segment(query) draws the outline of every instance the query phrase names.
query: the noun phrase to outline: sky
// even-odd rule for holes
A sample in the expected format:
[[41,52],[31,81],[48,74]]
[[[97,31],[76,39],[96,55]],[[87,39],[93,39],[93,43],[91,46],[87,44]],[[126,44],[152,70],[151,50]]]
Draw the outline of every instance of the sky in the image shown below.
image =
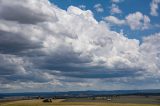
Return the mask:
[[97,90],[127,90],[150,89],[160,89],[160,8],[160,0],[134,0],[49,0],[0,0],[0,93],[9,92],[49,92],[72,91]]

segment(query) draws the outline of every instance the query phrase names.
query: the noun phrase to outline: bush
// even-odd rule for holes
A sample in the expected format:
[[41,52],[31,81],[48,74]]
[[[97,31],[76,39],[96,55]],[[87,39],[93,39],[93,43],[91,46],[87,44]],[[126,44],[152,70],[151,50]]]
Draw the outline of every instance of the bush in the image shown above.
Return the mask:
[[52,102],[52,99],[44,99],[43,102]]

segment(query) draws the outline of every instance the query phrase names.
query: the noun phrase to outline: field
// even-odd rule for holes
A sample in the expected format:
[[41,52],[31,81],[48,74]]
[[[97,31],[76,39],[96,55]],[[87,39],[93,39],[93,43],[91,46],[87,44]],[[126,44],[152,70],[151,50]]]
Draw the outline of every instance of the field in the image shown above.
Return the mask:
[[0,106],[160,106],[159,101],[159,96],[157,100],[157,97],[151,97],[147,98],[137,97],[132,96],[130,97],[125,97],[115,98],[111,100],[113,101],[106,101],[106,99],[98,98],[97,98],[93,100],[90,98],[75,98],[65,99],[67,100],[63,99],[57,99],[52,101],[54,102],[50,103],[43,103],[41,99],[37,100],[38,99],[32,100],[26,100],[16,101],[10,102],[0,103]]
[[44,103],[40,100],[24,100],[22,101],[18,101],[6,103],[0,104],[0,106],[160,106],[160,105],[146,104],[131,104],[125,103],[127,104],[117,103],[105,103],[101,102],[103,103],[97,102],[62,102],[58,101],[51,103]]
[[[160,96],[151,96],[147,97],[143,96],[120,96],[116,97],[97,97],[93,99],[94,98],[77,98],[79,99],[75,98],[70,98],[65,100],[65,102],[95,102],[110,103],[124,103],[122,104],[126,103],[139,104],[159,104],[160,106]],[[111,101],[107,101],[107,98],[111,98]]]

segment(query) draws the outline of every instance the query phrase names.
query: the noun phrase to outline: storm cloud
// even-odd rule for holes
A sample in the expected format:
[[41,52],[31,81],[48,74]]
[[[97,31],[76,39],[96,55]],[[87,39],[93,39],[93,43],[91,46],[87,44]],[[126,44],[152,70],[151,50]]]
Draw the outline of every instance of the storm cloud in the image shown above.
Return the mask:
[[[133,39],[129,39],[122,34],[111,30],[103,20],[99,22],[94,18],[93,13],[89,10],[82,10],[78,7],[70,6],[67,10],[63,10],[46,0],[15,0],[11,4],[11,0],[0,0],[0,87],[0,92],[5,89],[10,91],[17,90],[24,90],[28,88],[34,91],[37,88],[53,90],[73,90],[78,89],[79,86],[84,87],[83,89],[87,89],[91,87],[97,89],[98,84],[102,84],[106,83],[106,87],[110,85],[109,81],[118,82],[127,85],[127,83],[136,81],[149,80],[154,78],[159,81],[160,71],[160,47],[159,43],[160,39],[160,33],[157,33],[143,39],[141,45],[139,40]],[[117,87],[118,89],[122,87]]]

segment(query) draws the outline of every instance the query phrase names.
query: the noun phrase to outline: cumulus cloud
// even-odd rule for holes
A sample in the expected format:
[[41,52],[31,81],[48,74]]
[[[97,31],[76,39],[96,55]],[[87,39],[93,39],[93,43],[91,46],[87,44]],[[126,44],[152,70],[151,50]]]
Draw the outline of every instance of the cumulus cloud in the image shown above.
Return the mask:
[[100,4],[96,4],[95,3],[94,8],[97,12],[103,12],[104,10],[102,5]]
[[[160,47],[159,43],[160,37],[160,33],[156,33],[152,35],[147,37],[143,38],[143,42],[141,46],[140,47],[142,58],[146,58],[146,59],[143,59],[149,63],[151,63],[146,66],[147,69],[151,69],[147,71],[154,71],[155,74],[158,74],[160,73],[159,71],[160,69]],[[147,58],[145,57],[149,57]],[[157,75],[153,75],[155,76]]]
[[[115,80],[119,79],[119,82],[126,78],[126,83],[130,77],[138,78],[143,77],[143,79],[152,78],[153,76],[158,78],[160,74],[159,71],[159,48],[158,43],[160,37],[158,33],[149,37],[145,37],[141,45],[138,40],[126,38],[123,34],[112,31],[110,29],[103,21],[99,22],[94,18],[93,13],[89,10],[82,10],[71,5],[67,10],[63,10],[46,0],[32,1],[34,0],[26,0],[22,1],[16,0],[11,5],[10,0],[0,0],[0,91],[7,90],[13,91],[14,90],[27,90],[29,89],[33,91],[36,89],[41,88],[40,90],[67,90],[76,90],[83,87],[84,89],[97,88],[97,84],[102,84],[104,79]],[[120,21],[116,18],[112,17],[108,17],[106,20],[113,22],[120,25],[128,22],[132,23],[130,19],[138,19],[133,15],[129,15],[125,21]],[[138,21],[144,20],[143,24],[140,22],[142,28],[149,20],[146,16],[135,13],[139,15]],[[95,79],[99,80],[95,84]],[[147,48],[151,46],[151,49]],[[132,26],[133,29],[136,28]]]
[[121,20],[116,17],[112,16],[107,16],[109,17],[105,17],[104,20],[110,23],[116,24],[117,25],[121,25],[125,24],[125,20]]
[[23,58],[19,58],[13,55],[9,55],[5,54],[7,55],[3,54],[0,54],[0,59],[1,57],[0,64],[0,68],[1,70],[0,75],[8,75],[21,74],[25,74],[26,72],[26,71],[25,67],[28,63],[23,60]]
[[159,6],[160,0],[152,0],[151,4],[150,5],[150,10],[151,8],[150,14],[153,16],[158,16],[158,11],[157,13]]
[[139,30],[140,29],[141,30],[148,29],[150,25],[150,18],[148,16],[141,14],[143,13],[137,12],[136,13],[132,13],[126,16],[125,19],[118,19],[117,17],[113,16],[108,16],[104,18],[104,20],[110,23],[118,25],[127,25],[133,30]]
[[111,4],[113,5],[109,8],[111,8],[110,13],[113,14],[119,14],[123,12],[120,10],[118,5],[114,4]]
[[[40,0],[44,2],[44,3],[33,1],[34,2],[29,1],[25,0],[27,1],[15,1],[11,4],[13,5],[8,6],[9,1],[1,0],[0,15],[1,18],[6,20],[15,21],[13,20],[23,23],[28,23],[30,24],[44,21],[49,20],[56,20],[56,17],[51,17],[55,15],[54,10],[53,12],[50,5],[47,5],[43,4],[48,2],[46,1],[42,0]],[[25,3],[27,4],[29,5],[25,5]],[[21,4],[23,5],[20,5]]]
[[85,11],[86,7],[85,5],[79,5],[79,9],[80,7],[83,11],[84,9]]
[[148,16],[141,14],[143,13],[137,12],[136,13],[130,14],[126,17],[126,21],[130,27],[130,28],[134,30],[137,29],[147,29],[149,26],[150,22],[150,18]]

